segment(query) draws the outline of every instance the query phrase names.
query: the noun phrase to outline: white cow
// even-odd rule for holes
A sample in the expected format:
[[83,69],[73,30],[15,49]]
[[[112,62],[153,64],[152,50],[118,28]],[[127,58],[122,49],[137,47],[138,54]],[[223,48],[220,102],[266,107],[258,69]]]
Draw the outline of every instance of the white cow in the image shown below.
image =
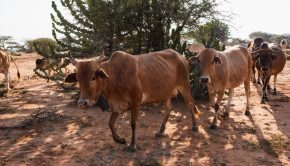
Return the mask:
[[282,49],[282,50],[286,50],[286,49],[288,45],[288,41],[286,39],[282,39],[284,40],[281,40],[280,45]]

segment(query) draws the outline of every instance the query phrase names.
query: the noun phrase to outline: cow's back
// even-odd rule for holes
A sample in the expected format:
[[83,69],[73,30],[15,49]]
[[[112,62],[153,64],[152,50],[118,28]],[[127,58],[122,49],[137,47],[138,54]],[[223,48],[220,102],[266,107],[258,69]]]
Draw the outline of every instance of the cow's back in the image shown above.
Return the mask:
[[273,59],[272,63],[272,67],[271,72],[272,70],[272,75],[275,75],[279,73],[284,69],[286,62],[286,58],[284,53],[278,45],[274,44],[270,44],[269,47],[272,51],[277,52],[279,53],[273,53],[276,55],[276,59]]
[[244,82],[251,77],[251,66],[252,62],[251,57],[247,49],[240,46],[235,46],[221,53],[221,57],[224,57],[222,58],[226,63],[226,67],[225,67],[227,71],[226,82],[226,89],[229,88],[233,88],[238,86]]
[[177,89],[183,85],[185,81],[189,82],[189,73],[188,69],[189,67],[187,61],[174,50],[170,49],[166,50],[139,55],[133,55],[120,51],[115,52],[107,62],[101,64],[100,68],[104,69],[109,76],[108,80],[104,83],[107,89],[109,89],[107,94],[103,94],[109,98],[109,105],[114,106],[113,110],[118,111],[125,110],[129,108],[130,103],[135,102],[138,100],[142,103],[151,103],[163,101],[177,94]]
[[180,54],[173,50],[169,49],[165,50],[141,55],[138,57],[139,73],[139,78],[141,83],[142,91],[142,103],[148,103],[165,100],[172,96],[177,95],[177,90],[179,86],[183,85],[184,81],[189,81],[189,76],[188,65],[186,61]]

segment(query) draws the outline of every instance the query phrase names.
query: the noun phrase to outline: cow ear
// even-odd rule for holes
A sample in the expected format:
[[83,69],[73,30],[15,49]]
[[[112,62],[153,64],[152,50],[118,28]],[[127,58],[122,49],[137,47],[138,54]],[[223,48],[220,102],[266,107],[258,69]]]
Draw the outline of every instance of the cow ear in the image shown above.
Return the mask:
[[199,57],[197,56],[193,56],[188,59],[188,63],[191,64],[198,61]]
[[102,69],[99,69],[95,72],[95,76],[98,77],[99,77],[103,79],[107,79],[109,77],[106,72]]
[[222,61],[220,57],[215,56],[213,62],[215,62],[217,64],[222,64]]
[[255,55],[252,56],[252,60],[257,60],[259,58],[259,54],[255,56]]
[[73,83],[77,82],[76,75],[76,73],[69,73],[65,78],[64,82],[69,83]]

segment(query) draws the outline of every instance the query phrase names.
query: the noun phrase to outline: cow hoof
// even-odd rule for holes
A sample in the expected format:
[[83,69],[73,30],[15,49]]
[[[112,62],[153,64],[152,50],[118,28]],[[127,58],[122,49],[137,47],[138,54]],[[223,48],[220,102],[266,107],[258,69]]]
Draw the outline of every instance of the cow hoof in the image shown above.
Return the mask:
[[276,89],[274,87],[273,94],[273,95],[277,95]]
[[130,145],[124,149],[126,150],[126,151],[130,153],[136,152],[137,148],[136,145]]
[[198,131],[198,127],[197,126],[193,126],[191,130],[191,131],[195,131],[193,132]]
[[263,99],[262,99],[260,104],[266,104],[266,101]]
[[227,112],[223,112],[225,113],[221,116],[224,118],[228,118],[229,117],[229,113]]
[[252,115],[251,114],[250,111],[246,110],[248,111],[245,111],[245,115],[248,116]]
[[211,124],[209,128],[212,129],[217,129],[217,125],[215,124]]
[[256,80],[253,80],[252,83],[255,84],[256,82]]
[[115,139],[115,143],[116,142],[120,144],[126,144],[126,142],[124,138],[117,138],[119,139]]
[[257,81],[257,84],[261,84],[261,82],[259,81]]
[[164,133],[157,132],[155,135],[156,138],[159,138],[164,136]]

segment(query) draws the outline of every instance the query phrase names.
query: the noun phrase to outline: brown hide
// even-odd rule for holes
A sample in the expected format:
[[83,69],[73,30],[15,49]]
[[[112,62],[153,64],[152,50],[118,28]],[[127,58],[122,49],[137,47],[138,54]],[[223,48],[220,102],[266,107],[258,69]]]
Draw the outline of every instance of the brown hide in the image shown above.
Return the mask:
[[3,73],[5,76],[6,84],[7,92],[10,88],[10,74],[9,70],[11,59],[12,61],[16,67],[17,71],[17,75],[18,79],[20,78],[20,74],[17,66],[13,58],[10,54],[3,51],[0,51],[0,73]]
[[103,91],[106,97],[109,97],[110,105],[117,105],[114,111],[119,112],[126,111],[123,109],[128,107],[132,101],[136,102],[136,101],[144,103],[152,103],[160,101],[164,101],[177,94],[177,89],[179,88],[189,81],[189,75],[187,63],[178,53],[172,50],[164,50],[166,51],[153,52],[137,56],[133,56],[124,52],[118,52],[114,53],[108,63],[108,68],[107,63],[103,63],[99,66],[109,75],[109,79],[104,82]]
[[251,71],[251,63],[252,61],[249,54],[247,50],[241,47],[238,46],[231,48],[222,52],[217,51],[213,49],[207,49],[204,51],[200,53],[199,58],[200,61],[207,61],[211,62],[212,61],[214,56],[218,57],[222,60],[222,64],[211,64],[213,65],[211,71],[207,73],[210,78],[211,82],[210,85],[212,93],[216,93],[217,92],[225,89],[234,88],[238,86],[248,79],[248,78],[252,75],[248,72]]
[[[223,97],[225,89],[229,89],[229,93],[230,93],[226,110],[225,116],[229,116],[229,109],[231,101],[233,94],[233,89],[244,83],[247,102],[246,110],[245,114],[248,115],[250,114],[249,109],[250,85],[251,72],[251,68],[252,62],[251,57],[247,49],[240,46],[236,46],[222,52],[211,49],[206,49],[201,52],[198,57],[189,58],[188,62],[199,61],[201,68],[201,82],[206,83],[208,88],[211,103],[216,113],[210,128],[217,128],[217,117],[219,109],[220,103]],[[218,95],[217,100],[215,99],[217,93]]]
[[261,49],[258,53],[258,57],[257,55],[258,62],[261,67],[261,75],[263,83],[263,89],[262,87],[263,92],[262,96],[261,101],[263,104],[268,101],[268,95],[267,88],[270,89],[269,82],[272,75],[274,75],[274,87],[273,92],[274,96],[276,93],[276,89],[277,75],[284,69],[286,62],[286,58],[284,53],[280,47],[276,44],[272,43],[271,44],[263,43],[265,46],[269,46],[265,49]]
[[278,45],[274,44],[269,44],[269,48],[276,53],[272,53],[276,56],[272,61],[271,75],[276,75],[281,72],[284,68],[286,63],[286,57],[284,53]]
[[110,119],[109,125],[112,132],[113,138],[118,143],[125,143],[125,139],[119,137],[114,126],[116,120],[118,115],[128,110],[131,110],[131,119],[132,137],[129,150],[135,149],[135,136],[136,122],[138,115],[140,104],[147,103],[164,102],[167,109],[159,131],[155,136],[161,136],[164,132],[166,123],[172,109],[171,98],[172,96],[176,96],[178,90],[183,96],[191,115],[192,121],[192,129],[197,131],[195,116],[198,112],[195,106],[190,93],[188,64],[186,60],[174,50],[170,49],[166,50],[139,55],[134,56],[125,52],[120,51],[114,52],[109,60],[101,62],[103,60],[90,61],[78,62],[71,58],[70,59],[77,69],[77,74],[68,74],[66,81],[72,82],[74,75],[76,79],[80,84],[80,98],[78,102],[79,107],[83,108],[96,102],[101,94],[106,98],[110,107],[112,113]]

